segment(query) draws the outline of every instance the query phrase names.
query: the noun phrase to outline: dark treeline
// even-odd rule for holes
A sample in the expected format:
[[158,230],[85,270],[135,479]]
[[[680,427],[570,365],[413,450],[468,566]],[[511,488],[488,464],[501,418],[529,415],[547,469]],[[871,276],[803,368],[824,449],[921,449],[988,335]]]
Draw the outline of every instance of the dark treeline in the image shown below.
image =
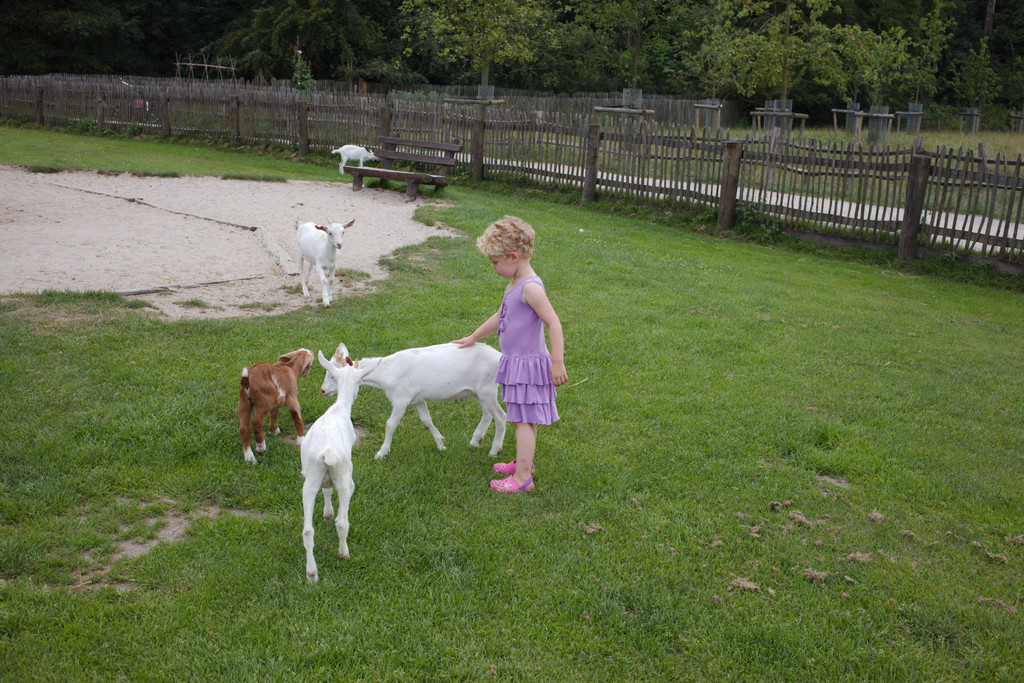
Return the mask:
[[[804,110],[823,110],[849,100],[903,107],[912,100],[959,106],[998,105],[1019,110],[1024,102],[1024,0],[555,0],[522,0],[544,15],[530,53],[488,63],[490,85],[561,92],[612,91],[627,87],[692,97],[717,96],[753,100],[784,95]],[[411,87],[421,83],[472,84],[481,81],[481,67],[471,57],[449,50],[442,35],[424,30],[429,8],[455,12],[480,3],[467,0],[111,0],[0,0],[0,74],[76,73],[175,76],[180,70],[176,63],[188,59],[234,65],[237,78],[294,78],[297,57],[308,78]]]

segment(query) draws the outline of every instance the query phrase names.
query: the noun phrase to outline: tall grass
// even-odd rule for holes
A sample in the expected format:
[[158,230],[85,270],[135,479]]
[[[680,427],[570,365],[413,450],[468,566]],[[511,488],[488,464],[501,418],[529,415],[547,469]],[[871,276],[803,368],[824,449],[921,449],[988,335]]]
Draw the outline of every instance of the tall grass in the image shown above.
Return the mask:
[[[698,219],[648,219],[611,207],[577,207],[534,192],[513,193],[449,187],[450,206],[421,212],[465,232],[467,239],[433,239],[388,261],[391,277],[376,292],[269,318],[169,323],[148,318],[114,296],[53,294],[0,298],[0,631],[5,679],[474,680],[1015,680],[1024,661],[1021,619],[1024,551],[1020,400],[1024,386],[1021,294],[859,262],[702,235]],[[559,392],[560,423],[540,430],[535,492],[503,497],[488,490],[492,459],[466,445],[480,413],[472,403],[430,406],[449,449],[438,453],[427,431],[408,414],[385,461],[373,460],[390,407],[381,393],[364,387],[353,415],[365,435],[356,451],[350,561],[337,559],[333,524],[316,521],[319,587],[304,582],[297,450],[287,438],[273,436],[257,467],[242,462],[234,413],[239,368],[300,346],[327,351],[343,340],[356,355],[374,355],[463,336],[497,308],[503,286],[471,239],[504,213],[519,214],[539,230],[534,262],[566,330],[569,385]],[[118,541],[153,538],[169,510],[197,515],[188,535],[138,557],[114,560]],[[300,381],[300,400],[309,423],[330,405],[318,392],[322,371]],[[81,588],[81,577],[112,562],[102,581],[128,590]],[[211,505],[245,514],[198,517]]]

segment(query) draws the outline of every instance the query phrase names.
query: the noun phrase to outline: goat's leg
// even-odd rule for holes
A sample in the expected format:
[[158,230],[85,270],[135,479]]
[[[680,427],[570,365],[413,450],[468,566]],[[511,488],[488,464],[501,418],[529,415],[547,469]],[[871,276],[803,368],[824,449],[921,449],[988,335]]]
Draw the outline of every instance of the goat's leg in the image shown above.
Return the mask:
[[408,406],[408,402],[398,402],[392,404],[393,408],[386,424],[384,442],[376,454],[374,459],[383,459],[390,451],[393,435],[405,411]]
[[332,503],[332,495],[333,489],[330,487],[322,487],[322,492],[324,505],[323,508],[323,517],[325,520],[329,520],[333,518],[335,513]]
[[[506,413],[501,407],[497,399],[497,390],[494,389],[477,396],[477,400],[481,407],[484,413],[481,424],[486,420],[493,419],[495,426],[495,433],[489,453],[490,457],[496,457],[502,449],[507,422]],[[486,428],[480,434],[481,439]]]
[[481,441],[490,425],[492,418],[490,410],[484,407],[479,398],[475,399],[481,409],[482,414],[479,422],[473,434],[470,442],[470,446],[475,448],[480,446]]
[[297,263],[303,295],[305,297],[309,298],[309,293],[307,285],[307,280],[312,264],[307,264],[305,261],[301,248],[300,248],[297,257]]
[[323,305],[326,307],[330,307],[331,303],[331,287],[333,283],[331,279],[328,278],[328,271],[333,274],[333,270],[322,266],[321,265],[318,269],[322,287],[322,295]]
[[251,423],[253,432],[255,437],[255,451],[262,453],[266,451],[266,444],[263,431],[263,425],[270,409],[260,406],[256,408],[254,417]]
[[286,403],[292,418],[296,434],[296,441],[297,445],[301,446],[304,435],[304,427],[299,403],[295,396],[287,396]]
[[303,508],[303,528],[302,535],[306,558],[306,570],[307,580],[314,585],[318,582],[318,576],[314,553],[314,530],[312,522],[313,509],[318,489],[323,478],[323,467],[311,466],[307,471],[302,490]]
[[251,447],[251,428],[252,406],[248,401],[244,400],[239,402],[238,408],[239,426],[239,435],[242,443],[243,455],[245,462],[256,463]]
[[349,530],[348,515],[350,501],[354,490],[354,484],[352,476],[352,464],[349,458],[332,468],[332,480],[337,488],[339,500],[338,513],[335,519],[335,526],[339,541],[339,557],[344,560],[350,556],[347,544],[347,535]]
[[268,430],[270,434],[277,435],[281,433],[281,431],[278,422],[278,415],[280,406],[275,406],[271,408],[269,413],[270,419],[269,428]]
[[414,404],[422,423],[427,427],[435,441],[438,450],[445,450],[445,439],[434,425],[431,419],[428,408],[425,401],[419,401]]

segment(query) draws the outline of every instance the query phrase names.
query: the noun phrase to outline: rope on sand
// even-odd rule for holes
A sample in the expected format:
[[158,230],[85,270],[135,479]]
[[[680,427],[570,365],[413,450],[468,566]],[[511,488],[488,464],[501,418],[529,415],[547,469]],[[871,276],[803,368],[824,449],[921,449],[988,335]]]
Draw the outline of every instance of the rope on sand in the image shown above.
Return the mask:
[[115,293],[122,296],[131,296],[156,293],[199,288],[208,286],[260,279],[266,277],[261,275],[234,279],[223,280],[181,285],[170,285],[138,290],[120,291]]

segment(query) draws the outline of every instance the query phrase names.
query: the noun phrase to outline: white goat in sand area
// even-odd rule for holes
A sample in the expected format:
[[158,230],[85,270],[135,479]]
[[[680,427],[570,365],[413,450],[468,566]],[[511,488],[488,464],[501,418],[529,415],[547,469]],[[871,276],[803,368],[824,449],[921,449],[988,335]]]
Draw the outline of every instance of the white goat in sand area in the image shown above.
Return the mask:
[[337,266],[337,260],[341,249],[344,232],[354,224],[355,218],[345,223],[332,223],[326,226],[320,226],[311,222],[296,224],[297,262],[304,297],[309,297],[307,281],[313,266],[317,269],[322,286],[322,298],[324,307],[330,307],[333,296],[333,288]]
[[351,419],[351,410],[361,382],[372,369],[362,369],[350,358],[343,345],[338,348],[343,358],[337,366],[325,358],[322,352],[318,352],[319,362],[336,383],[338,399],[309,429],[301,446],[301,470],[304,480],[302,491],[303,513],[303,528],[302,535],[306,556],[306,580],[315,585],[319,580],[314,554],[314,531],[312,523],[313,509],[318,489],[323,489],[325,502],[324,517],[330,519],[331,488],[337,489],[339,502],[335,523],[339,541],[339,557],[345,560],[349,555],[347,543],[349,505],[354,488],[351,453],[357,438]]
[[[426,400],[461,400],[473,397],[483,410],[481,420],[473,434],[470,445],[478,447],[492,420],[495,424],[495,433],[489,454],[493,457],[501,450],[506,426],[506,416],[497,399],[497,385],[495,381],[500,353],[492,347],[480,343],[461,349],[450,343],[403,350],[382,358],[365,358],[360,361],[362,367],[375,369],[362,383],[384,391],[393,407],[386,425],[385,440],[374,458],[381,459],[389,453],[394,432],[409,404],[415,405],[421,421],[431,433],[439,450],[445,450],[445,440],[433,424],[426,404]],[[328,372],[320,391],[325,397],[334,394],[337,389],[333,376]],[[336,368],[341,366],[348,352],[344,344],[340,344],[331,361]]]
[[344,166],[348,165],[350,159],[358,160],[360,168],[365,162],[372,161],[379,161],[379,158],[366,148],[356,145],[345,145],[332,151],[331,154],[338,154],[342,157],[339,166],[339,172],[344,175]]

